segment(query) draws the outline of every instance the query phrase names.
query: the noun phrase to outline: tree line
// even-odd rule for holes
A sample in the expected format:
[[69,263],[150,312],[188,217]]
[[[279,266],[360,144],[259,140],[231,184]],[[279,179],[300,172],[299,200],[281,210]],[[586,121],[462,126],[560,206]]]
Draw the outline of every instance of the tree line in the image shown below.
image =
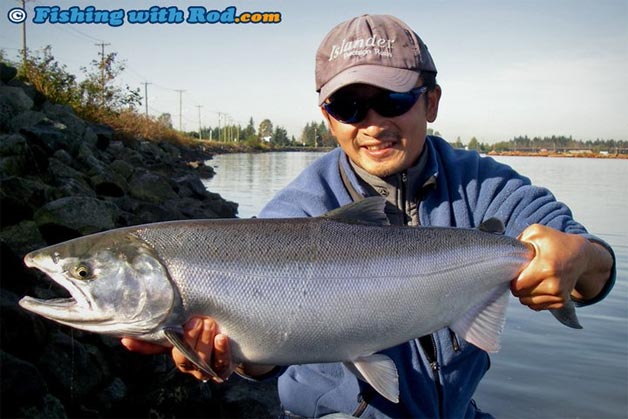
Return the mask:
[[480,142],[476,137],[472,137],[466,145],[461,140],[459,136],[452,145],[457,148],[463,148],[475,150],[482,152],[532,152],[536,153],[543,152],[552,152],[561,153],[574,150],[596,153],[607,152],[613,154],[628,154],[628,141],[611,139],[577,140],[570,136],[556,135],[540,137],[536,136],[531,138],[526,135],[513,137],[511,140],[489,144]]
[[[269,119],[264,119],[256,126],[253,117],[250,117],[248,124],[244,127],[239,124],[231,124],[220,126],[208,126],[202,127],[198,130],[186,132],[186,135],[202,140],[209,140],[223,142],[235,142],[254,147],[264,145],[283,147],[335,147],[335,141],[324,121],[313,121],[306,124],[297,138],[293,135],[289,136],[287,130],[281,126],[275,124]],[[170,114],[164,114],[158,119],[172,128],[172,119]]]

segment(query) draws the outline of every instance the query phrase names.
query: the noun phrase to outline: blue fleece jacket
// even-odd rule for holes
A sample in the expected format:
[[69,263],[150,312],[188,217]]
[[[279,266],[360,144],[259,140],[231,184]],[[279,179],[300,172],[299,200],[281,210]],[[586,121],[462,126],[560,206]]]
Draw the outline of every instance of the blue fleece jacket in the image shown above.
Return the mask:
[[[433,342],[436,349],[436,362],[430,363],[417,339],[382,352],[393,358],[399,372],[400,402],[396,404],[387,401],[359,380],[341,364],[319,364],[291,366],[279,378],[279,396],[284,408],[297,416],[316,417],[336,412],[353,413],[363,398],[368,398],[368,407],[360,417],[476,417],[481,415],[471,398],[490,363],[487,353],[458,338],[447,328],[433,334]],[[518,174],[513,169],[490,158],[484,158],[473,152],[454,149],[441,138],[428,136],[426,140],[428,160],[419,185],[432,178],[437,182],[421,198],[419,206],[419,221],[422,226],[437,226],[476,227],[488,218],[496,217],[504,222],[507,235],[515,237],[531,224],[540,223],[565,232],[584,235],[609,247],[602,241],[588,234],[583,226],[573,220],[571,211],[546,189],[530,185],[529,179]],[[351,202],[351,197],[341,178],[340,164],[354,189],[366,197],[369,193],[362,188],[343,151],[338,148],[315,161],[263,208],[259,217],[272,218],[317,216]],[[614,281],[615,274],[601,295],[589,304],[600,300],[608,293]]]

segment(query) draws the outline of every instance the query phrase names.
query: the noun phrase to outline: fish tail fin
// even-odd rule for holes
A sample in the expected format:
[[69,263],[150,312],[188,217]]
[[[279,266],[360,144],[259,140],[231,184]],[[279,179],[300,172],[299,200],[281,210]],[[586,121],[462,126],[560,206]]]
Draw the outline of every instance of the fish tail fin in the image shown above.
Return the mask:
[[507,283],[502,286],[497,287],[489,296],[488,298],[468,311],[466,314],[449,326],[455,333],[466,341],[482,349],[487,352],[497,352],[500,348],[500,337],[505,325],[506,312],[509,300],[509,287]]
[[566,326],[576,329],[583,329],[576,314],[574,302],[570,300],[565,305],[562,309],[551,309],[550,311],[555,318],[560,322]]

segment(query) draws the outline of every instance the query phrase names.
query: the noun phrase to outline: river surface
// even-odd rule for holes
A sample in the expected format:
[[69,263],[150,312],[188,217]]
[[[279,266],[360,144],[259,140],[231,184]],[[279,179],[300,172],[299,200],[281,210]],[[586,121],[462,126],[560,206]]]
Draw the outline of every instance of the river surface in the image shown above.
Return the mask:
[[[549,188],[557,198],[571,208],[577,220],[584,224],[590,232],[606,240],[615,250],[617,261],[617,283],[608,297],[597,305],[578,309],[578,315],[584,330],[575,330],[562,326],[548,312],[532,312],[512,297],[500,352],[491,356],[492,365],[475,396],[480,408],[500,418],[627,418],[628,412],[628,160],[565,158],[497,157],[498,161],[508,164],[531,179],[533,183]],[[220,194],[226,199],[240,203],[239,216],[243,218],[254,216],[269,199],[321,153],[296,152],[290,153],[238,154],[219,155],[208,163],[216,168],[216,176],[205,183],[209,190]]]

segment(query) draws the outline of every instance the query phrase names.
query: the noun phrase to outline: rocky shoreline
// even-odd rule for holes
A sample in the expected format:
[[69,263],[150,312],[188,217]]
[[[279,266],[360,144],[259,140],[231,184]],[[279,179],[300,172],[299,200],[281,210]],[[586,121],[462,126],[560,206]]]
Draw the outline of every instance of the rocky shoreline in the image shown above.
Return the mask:
[[211,151],[200,147],[193,149],[169,143],[155,143],[142,140],[120,141],[110,128],[83,121],[69,107],[48,102],[45,97],[30,86],[16,79],[16,70],[0,63],[0,355],[0,417],[150,417],[159,418],[198,417],[272,417],[278,414],[276,383],[250,383],[236,378],[223,385],[203,384],[176,371],[168,355],[146,356],[127,352],[116,339],[83,332],[56,324],[22,310],[16,303],[24,295],[50,298],[64,294],[39,273],[24,266],[21,259],[29,251],[83,235],[124,226],[178,219],[236,217],[238,206],[207,190],[200,179],[213,176],[213,169],[201,163],[211,158]]

